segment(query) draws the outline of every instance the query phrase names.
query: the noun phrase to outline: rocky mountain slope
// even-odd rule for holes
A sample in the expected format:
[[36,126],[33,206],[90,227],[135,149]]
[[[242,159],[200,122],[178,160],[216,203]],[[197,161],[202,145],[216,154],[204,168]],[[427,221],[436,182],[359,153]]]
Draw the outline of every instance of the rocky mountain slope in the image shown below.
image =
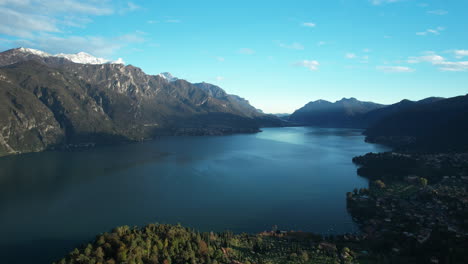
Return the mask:
[[212,135],[241,132],[255,132],[262,126],[276,126],[281,124],[280,120],[257,111],[246,101],[236,96],[228,94],[220,88],[210,84],[193,84],[166,74],[160,75],[147,75],[139,68],[118,63],[109,63],[97,64],[93,58],[85,56],[90,63],[75,63],[65,56],[56,56],[34,50],[19,48],[0,53],[0,155],[38,151],[56,147],[97,144],[119,141],[146,140],[155,136],[171,134]]

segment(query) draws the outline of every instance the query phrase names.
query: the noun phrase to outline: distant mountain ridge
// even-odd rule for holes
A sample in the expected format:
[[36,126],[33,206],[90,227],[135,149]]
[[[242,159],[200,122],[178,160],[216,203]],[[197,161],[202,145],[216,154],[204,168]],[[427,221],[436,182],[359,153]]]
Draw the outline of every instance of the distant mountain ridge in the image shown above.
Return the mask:
[[435,151],[452,152],[468,151],[468,95],[450,98],[430,97],[417,101],[403,100],[397,103],[389,105],[381,105],[370,102],[362,102],[354,98],[340,100],[334,103],[323,100],[312,101],[293,113],[289,120],[300,125],[310,125],[317,126],[358,128],[365,129],[366,141],[388,145],[399,151],[419,151],[430,152]]
[[220,88],[209,84],[193,84],[166,74],[158,75],[147,75],[139,68],[119,63],[76,63],[65,56],[51,56],[36,50],[32,51],[19,48],[0,53],[0,133],[0,155],[39,151],[54,147],[149,139],[159,135],[212,135],[243,132],[257,132],[261,126],[281,126],[281,121],[276,117],[264,114],[254,108],[245,100],[234,95],[230,95]]
[[438,98],[430,98],[415,102],[409,107],[395,111],[378,120],[364,132],[367,141],[372,142],[385,144],[401,150],[412,151],[452,151],[456,152],[463,151],[468,151],[468,95],[444,99]]
[[427,104],[439,101],[445,99],[440,97],[430,97],[417,101],[413,101],[405,99],[397,103],[386,106],[366,113],[360,116],[357,120],[358,125],[362,128],[366,128],[370,127],[378,122],[388,116],[410,108],[415,106]]
[[406,99],[394,104],[388,105],[384,105],[371,102],[366,102],[360,101],[355,98],[344,98],[333,103],[325,100],[318,100],[310,102],[303,107],[297,110],[289,117],[289,121],[303,125],[307,125],[329,127],[368,128],[387,116],[412,107],[419,105],[427,104],[439,101],[445,99],[438,97],[430,97],[425,99],[417,101],[411,101]]
[[333,127],[359,127],[357,121],[360,115],[367,113],[373,110],[379,109],[384,107],[384,105],[371,102],[364,102],[360,101],[355,98],[344,98],[333,103],[325,100],[319,100],[310,102],[303,107],[297,110],[289,117],[289,121],[295,122],[300,124],[316,126]]

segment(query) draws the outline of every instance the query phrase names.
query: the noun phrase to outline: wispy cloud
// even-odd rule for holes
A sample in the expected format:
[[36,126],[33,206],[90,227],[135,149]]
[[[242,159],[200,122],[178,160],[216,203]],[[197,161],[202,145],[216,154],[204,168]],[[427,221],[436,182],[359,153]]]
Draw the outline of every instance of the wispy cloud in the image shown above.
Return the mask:
[[448,11],[440,9],[436,10],[427,11],[428,14],[437,15],[444,15],[448,14]]
[[305,22],[301,24],[303,25],[302,26],[306,27],[310,27],[311,28],[316,27],[316,23],[309,22]]
[[121,42],[128,43],[141,43],[145,41],[144,35],[147,33],[139,31],[138,32],[126,34],[116,37],[115,39]]
[[181,23],[182,21],[178,19],[168,19],[164,21],[167,23]]
[[50,35],[47,34],[35,37],[32,39],[8,40],[10,45],[8,46],[21,46],[39,49],[53,54],[58,53],[75,53],[83,51],[99,57],[103,57],[110,60],[114,54],[119,50],[131,44],[144,42],[145,40],[141,33],[130,33],[114,37],[84,36],[70,36],[62,37]]
[[304,46],[301,44],[297,42],[291,43],[293,44],[289,44],[281,43],[280,41],[279,45],[280,47],[288,49],[299,50],[304,50]]
[[426,52],[425,55],[416,57],[414,56],[409,58],[407,62],[411,64],[419,63],[424,62],[428,62],[434,64],[438,64],[446,60],[445,59],[445,58],[436,54],[433,52]]
[[369,0],[372,5],[379,5],[393,3],[400,2],[404,0]]
[[353,53],[346,53],[345,56],[345,58],[349,59],[353,59],[357,58],[357,55]]
[[454,50],[453,52],[456,58],[460,59],[466,56],[468,56],[468,50]]
[[[4,34],[10,36],[25,38],[31,38],[36,35],[44,33],[56,33],[65,31],[65,27],[82,27],[92,21],[89,16],[99,16],[110,15],[116,13],[116,7],[111,5],[108,1],[85,0],[81,1],[75,0],[68,0],[64,1],[54,0],[0,0],[0,17],[2,17],[2,22],[0,26],[0,34]],[[136,5],[128,1],[128,8],[134,9]]]
[[436,35],[440,35],[441,32],[445,30],[445,28],[443,27],[438,27],[435,29],[428,29],[425,31],[421,32],[417,32],[416,35],[423,36],[430,35],[428,34]]
[[377,66],[376,69],[383,72],[388,73],[407,73],[412,72],[415,70],[409,67],[403,66]]
[[320,64],[318,61],[314,60],[305,60],[294,63],[293,65],[299,67],[303,67],[307,68],[312,71],[317,71]]
[[218,76],[215,78],[217,81],[221,81],[225,79],[226,78],[222,76]]
[[27,14],[15,11],[11,9],[0,7],[0,17],[2,17],[2,22],[0,25],[0,33],[6,35],[25,38],[29,38],[33,37],[35,32],[58,32],[60,31],[55,20],[46,16],[31,14]]
[[443,71],[465,72],[468,71],[468,61],[450,62],[452,61],[445,61],[439,64],[439,69]]
[[125,7],[121,8],[119,11],[120,14],[124,14],[129,12],[133,12],[142,9],[142,7],[132,2],[127,2]]
[[182,23],[182,20],[178,19],[168,18],[165,19],[159,20],[147,20],[146,23],[149,24],[168,23],[173,24]]
[[243,48],[239,50],[239,53],[242,54],[247,55],[251,55],[255,53],[255,51],[249,48]]
[[[408,63],[416,64],[417,63],[429,63],[435,66],[442,71],[453,71],[455,72],[468,71],[468,61],[449,61],[444,57],[439,55],[432,51],[425,52],[424,56],[411,57],[408,59]],[[462,54],[466,54],[464,50],[460,50]],[[468,51],[466,55],[463,56],[468,56]]]
[[323,41],[319,41],[317,44],[317,46],[323,46],[327,44],[327,42]]
[[[370,57],[367,55],[361,56],[350,52],[345,54],[345,58],[351,60],[358,60],[359,63],[368,63]],[[364,52],[370,52],[370,50],[366,49],[364,49]]]
[[225,60],[225,58],[223,57],[218,56],[217,58],[216,56],[216,60],[220,62],[224,62]]

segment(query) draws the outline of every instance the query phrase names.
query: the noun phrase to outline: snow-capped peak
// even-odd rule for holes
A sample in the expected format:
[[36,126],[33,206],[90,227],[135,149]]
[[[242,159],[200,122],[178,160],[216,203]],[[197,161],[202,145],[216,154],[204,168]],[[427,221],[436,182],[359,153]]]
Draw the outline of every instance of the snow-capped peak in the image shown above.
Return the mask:
[[114,64],[125,64],[125,63],[122,58],[117,59],[119,60],[114,61],[110,61],[103,58],[101,58],[95,57],[85,52],[81,52],[74,54],[67,54],[61,53],[53,55],[47,53],[42,51],[28,48],[24,48],[22,47],[17,49],[19,50],[19,51],[32,54],[43,57],[49,57],[64,58],[71,61],[75,63],[86,64],[107,64],[105,63]]
[[62,53],[54,55],[54,57],[58,57],[65,58],[71,61],[76,63],[87,64],[104,64],[110,62],[107,60],[102,58],[98,58],[84,52],[78,52],[80,53],[72,54],[64,54]]
[[169,82],[173,82],[178,80],[178,78],[173,76],[172,74],[168,72],[166,72],[158,74],[158,76],[168,81]]
[[116,61],[110,62],[113,64],[125,64],[125,62],[122,58],[118,58]]
[[26,53],[28,53],[43,57],[48,57],[52,56],[52,55],[42,51],[34,49],[21,47],[17,49],[20,51]]

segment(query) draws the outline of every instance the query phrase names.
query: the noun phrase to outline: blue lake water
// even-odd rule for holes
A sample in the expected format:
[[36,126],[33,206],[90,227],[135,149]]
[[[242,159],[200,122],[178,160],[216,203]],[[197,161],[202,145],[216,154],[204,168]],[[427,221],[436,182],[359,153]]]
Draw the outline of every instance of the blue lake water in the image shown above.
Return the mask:
[[321,233],[341,233],[358,231],[346,210],[345,193],[356,188],[367,187],[367,180],[358,176],[351,159],[357,155],[388,150],[382,146],[365,143],[360,130],[302,127],[287,128],[266,128],[262,133],[214,137],[163,137],[156,140],[142,143],[95,148],[90,150],[73,152],[47,152],[0,158],[0,259],[13,263],[48,263],[61,257],[75,247],[92,239],[96,234],[107,231],[118,225],[142,225],[155,222],[186,225],[202,231],[262,232],[275,225],[284,230],[300,230]]

